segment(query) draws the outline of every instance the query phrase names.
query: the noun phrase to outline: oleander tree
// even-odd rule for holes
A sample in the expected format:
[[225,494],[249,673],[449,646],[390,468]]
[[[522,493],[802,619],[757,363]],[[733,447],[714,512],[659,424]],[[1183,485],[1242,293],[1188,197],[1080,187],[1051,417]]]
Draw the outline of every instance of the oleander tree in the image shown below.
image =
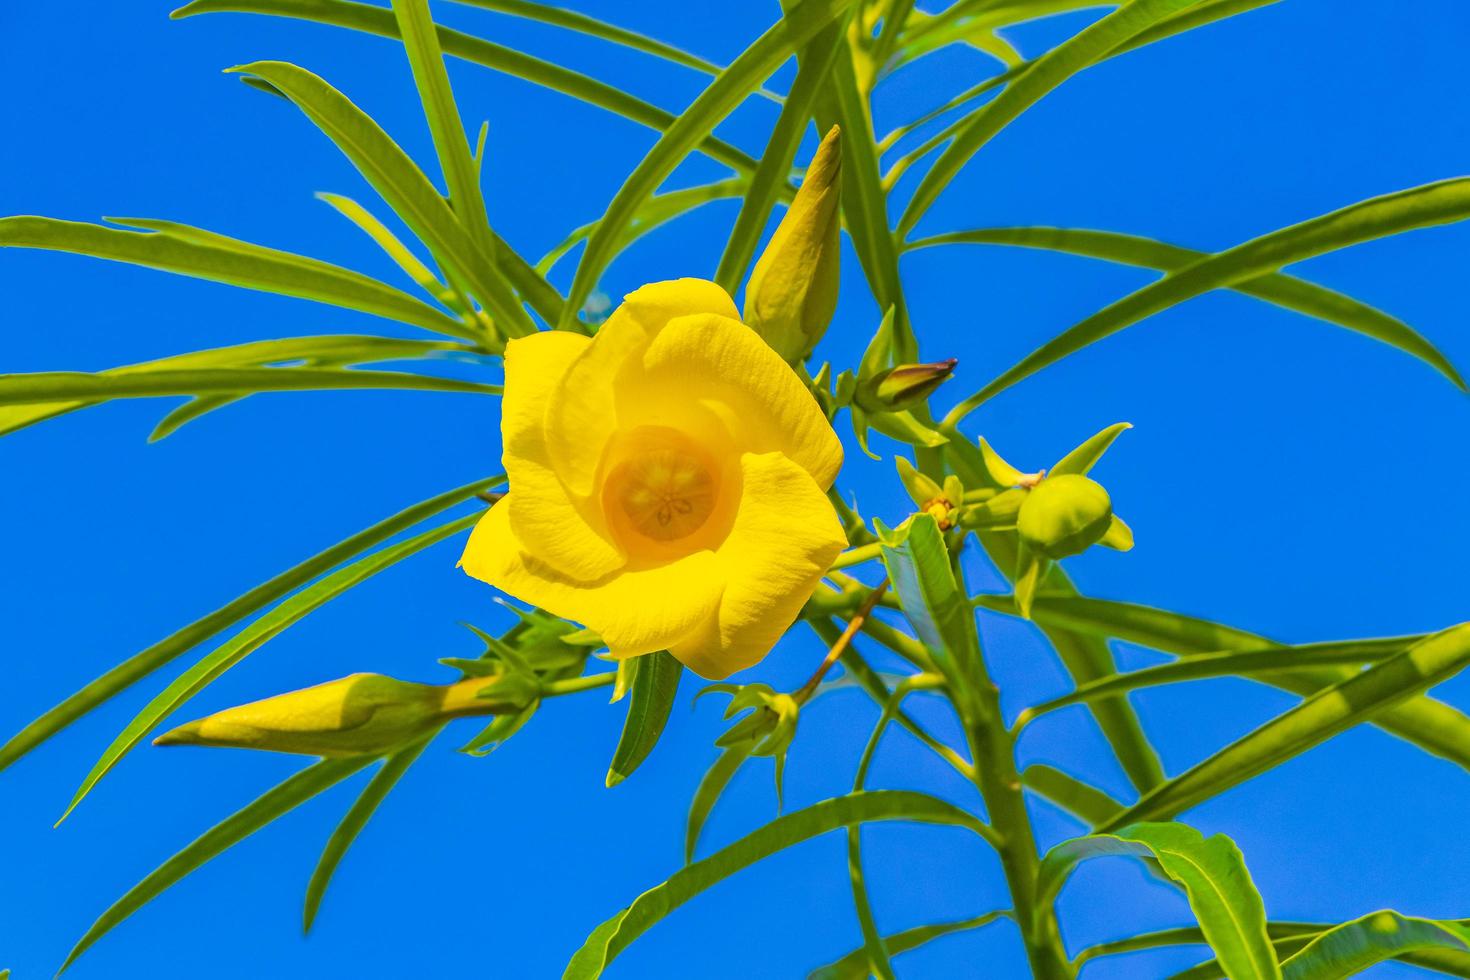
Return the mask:
[[[360,771],[373,771],[327,844],[304,897],[308,929],[340,860],[379,805],[450,720],[481,715],[485,726],[458,750],[483,755],[515,735],[550,697],[610,697],[627,718],[609,754],[608,787],[630,777],[655,748],[685,672],[704,678],[731,721],[689,808],[684,864],[640,896],[608,895],[609,915],[567,959],[566,977],[594,978],[671,910],[777,851],[834,830],[845,833],[860,946],[812,975],[894,977],[894,958],[938,937],[1008,919],[1037,978],[1070,978],[1096,958],[1165,945],[1208,945],[1209,957],[1186,976],[1260,980],[1344,977],[1388,958],[1470,978],[1470,923],[1377,910],[1345,923],[1270,920],[1236,844],[1175,819],[1353,726],[1367,725],[1470,769],[1470,717],[1426,692],[1470,663],[1470,624],[1422,635],[1288,645],[1229,625],[1079,592],[1064,566],[1089,548],[1131,549],[1134,535],[1090,471],[1128,424],[1110,424],[1044,469],[1007,462],[1005,431],[977,434],[966,421],[986,400],[1119,331],[1208,292],[1227,289],[1372,338],[1466,387],[1432,342],[1392,315],[1280,269],[1354,244],[1470,217],[1470,178],[1456,178],[1384,194],[1212,253],[1118,232],[1049,227],[984,227],[914,235],[952,180],[1010,123],[1089,66],[1253,10],[1275,0],[1126,0],[1037,58],[1022,58],[1002,29],[1053,14],[1096,7],[1096,0],[956,0],[930,13],[909,0],[799,0],[726,66],[564,8],[523,0],[463,1],[640,52],[707,77],[702,93],[676,115],[585,74],[434,23],[426,0],[193,0],[174,17],[240,12],[294,18],[388,38],[406,54],[438,159],[417,162],[331,82],[298,65],[269,60],[231,68],[246,84],[290,103],[361,171],[380,201],[320,195],[397,263],[404,281],[395,285],[334,264],[172,221],[130,218],[92,224],[29,216],[0,217],[0,245],[78,253],[359,311],[423,331],[421,339],[365,334],[272,338],[90,372],[0,375],[0,435],[120,398],[184,398],[159,419],[153,440],[251,395],[370,387],[473,395],[502,421],[503,471],[429,497],[307,559],[129,657],[14,734],[0,749],[1,769],[135,684],[157,691],[84,776],[67,813],[131,751],[145,743],[231,746],[319,757],[183,848],[100,915],[62,968],[165,889],[261,827]],[[466,533],[462,569],[520,604],[507,632],[478,634],[483,654],[438,661],[458,677],[438,686],[361,673],[178,724],[177,715],[214,680],[314,610],[428,546]],[[564,94],[657,131],[657,140],[598,216],[534,261],[491,227],[480,179],[487,129],[467,130],[444,60],[455,58]],[[911,250],[978,244],[1058,251],[1157,271],[1156,279],[1068,327],[938,415],[928,402],[967,352],[930,350],[905,301],[899,258]],[[864,878],[863,829],[892,820],[942,825],[992,851],[1009,889],[985,915],[883,934]],[[772,759],[778,785],[805,706],[836,686],[857,687],[880,709],[870,740],[852,760],[852,792],[785,813],[734,842],[706,842],[701,829],[736,772],[756,759]],[[1273,686],[1297,698],[1289,709],[1171,776],[1130,704],[1130,691],[1230,675]],[[1054,900],[1082,860],[1128,856],[1185,893],[1195,923],[1069,951]],[[740,202],[717,266],[695,279],[683,268],[630,294],[605,316],[594,300],[608,264],[645,234],[715,200]],[[977,609],[1034,621],[1074,683],[1067,693],[1007,717],[990,674]],[[1016,762],[1025,729],[1067,706],[1089,711],[1134,793],[1117,800],[1087,774]],[[932,110],[887,133],[874,130],[870,102],[893,72],[956,44],[984,51],[995,70],[934,93]],[[869,786],[869,766],[884,735],[901,727],[979,792],[974,811],[927,793]],[[761,659],[791,630],[813,630],[829,649],[802,686],[783,691],[761,681]],[[909,512],[868,514],[844,488],[845,468],[882,466],[913,499]],[[712,135],[723,119],[750,98],[780,105],[763,144],[740,147]],[[1027,807],[1032,795],[1077,816],[1092,831],[1041,852]],[[962,735],[950,745],[904,708],[909,697],[942,701]],[[839,274],[864,280],[873,316],[834,318]],[[1011,587],[979,594],[967,586],[960,559],[970,554],[991,562]],[[670,175],[694,154],[723,166],[720,180],[670,189]],[[1158,650],[1168,661],[1124,673],[1113,660],[1112,639]],[[479,380],[449,379],[431,368],[448,356],[473,366]],[[850,425],[865,457],[845,459],[833,427]],[[786,92],[771,92],[773,74],[794,58],[798,69]],[[815,364],[811,351],[828,331],[834,362]],[[378,216],[387,210],[413,235],[405,242]],[[859,261],[839,271],[842,234]],[[157,675],[184,658],[188,664],[166,685]]]

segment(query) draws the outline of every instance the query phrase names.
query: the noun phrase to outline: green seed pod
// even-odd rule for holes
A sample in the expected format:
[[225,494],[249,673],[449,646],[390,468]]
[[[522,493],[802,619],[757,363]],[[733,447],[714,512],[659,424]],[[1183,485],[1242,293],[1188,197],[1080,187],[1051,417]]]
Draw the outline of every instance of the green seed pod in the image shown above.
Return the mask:
[[841,164],[840,130],[835,125],[822,141],[791,204],[753,270],[746,289],[744,321],[788,362],[796,363],[807,357],[826,331],[836,309],[839,279],[839,203]]
[[1029,492],[1017,516],[1017,528],[1022,539],[1038,553],[1054,560],[1079,554],[1100,540],[1107,531],[1112,519],[1111,501],[1106,490],[1093,480],[1077,474],[1065,474],[1043,480]]

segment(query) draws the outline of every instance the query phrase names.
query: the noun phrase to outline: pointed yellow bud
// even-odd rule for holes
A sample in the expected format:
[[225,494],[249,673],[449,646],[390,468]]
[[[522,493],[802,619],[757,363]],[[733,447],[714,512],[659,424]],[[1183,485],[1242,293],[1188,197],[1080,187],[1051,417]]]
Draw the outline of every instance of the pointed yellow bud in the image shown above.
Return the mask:
[[477,698],[477,693],[496,682],[497,678],[472,678],[457,684],[440,686],[405,682],[377,674],[362,673],[225,710],[173,729],[155,739],[155,745],[189,744],[248,748],[322,756],[344,756],[384,753],[426,734],[459,715],[492,713],[506,708],[498,700]]
[[902,410],[925,400],[942,384],[949,379],[958,363],[957,359],[951,358],[943,361],[918,364],[905,364],[880,372],[859,386],[855,397],[860,407],[870,412]]
[[839,203],[841,164],[840,129],[834,125],[819,145],[798,192],[754,268],[746,290],[744,320],[789,362],[796,363],[808,356],[827,329],[837,304],[839,277]]

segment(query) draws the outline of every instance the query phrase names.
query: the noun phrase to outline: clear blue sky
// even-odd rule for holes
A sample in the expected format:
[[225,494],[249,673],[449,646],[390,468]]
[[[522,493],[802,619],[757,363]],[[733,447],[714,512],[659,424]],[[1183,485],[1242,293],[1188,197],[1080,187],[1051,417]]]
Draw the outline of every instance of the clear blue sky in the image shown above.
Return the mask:
[[[1072,568],[1088,592],[1201,614],[1291,640],[1424,631],[1464,619],[1468,402],[1422,364],[1367,340],[1237,297],[1214,295],[1151,319],[994,400],[969,423],[1021,466],[1041,467],[1108,422],[1135,423],[1097,472],[1139,537],[1134,553],[1085,555]],[[678,708],[657,752],[632,780],[608,792],[602,778],[623,714],[596,695],[559,702],[488,760],[454,754],[459,729],[439,741],[383,807],[342,867],[311,938],[299,936],[300,894],[321,845],[358,786],[340,787],[192,876],[105,939],[73,969],[75,978],[554,976],[593,925],[677,868],[686,806],[721,729],[715,699]],[[292,563],[407,504],[495,469],[499,447],[494,403],[445,394],[319,393],[254,397],[150,447],[143,440],[167,404],[133,401],[71,416],[0,440],[2,727],[7,735],[103,669]],[[1463,56],[1470,10],[1459,1],[1291,0],[1119,59],[1074,80],[998,137],[925,220],[930,231],[999,224],[1052,224],[1131,231],[1211,250],[1385,191],[1465,172],[1470,151]],[[401,51],[383,40],[285,21],[231,15],[169,23],[167,2],[0,7],[0,213],[167,217],[394,277],[385,259],[311,193],[326,189],[371,199],[359,176],[295,110],[218,72],[263,57],[297,61],[340,86],[423,161],[431,151]],[[185,842],[301,765],[295,758],[225,751],[140,749],[57,831],[50,824],[103,746],[165,680],[159,676],[117,699],[0,776],[0,961],[20,980],[48,976],[97,913]],[[1341,920],[1384,906],[1430,916],[1464,916],[1470,773],[1360,728],[1187,815],[1241,843],[1272,917]],[[1,371],[96,369],[180,351],[273,336],[400,329],[345,312],[80,258],[8,250],[0,255]],[[188,716],[361,670],[447,681],[434,658],[476,652],[457,620],[503,626],[488,590],[455,572],[453,544],[378,577],[272,642],[190,704]],[[616,966],[619,977],[795,977],[857,943],[839,836],[784,854],[697,899],[634,945]],[[466,116],[491,119],[486,194],[498,231],[533,256],[596,215],[653,140],[647,130],[513,80],[457,64],[453,75]],[[1066,326],[1148,278],[1087,260],[985,248],[915,254],[903,269],[926,354],[962,359],[945,399],[960,397]],[[1401,315],[1468,367],[1470,228],[1452,226],[1320,258],[1295,271]],[[989,911],[1005,900],[993,857],[951,831],[886,826],[867,835],[879,921],[886,930]],[[1220,681],[1139,693],[1136,705],[1174,773],[1290,704],[1284,695],[1242,682]],[[1121,860],[1079,872],[1061,902],[1069,947],[1187,919],[1182,899]],[[443,7],[445,20],[578,66],[675,110],[698,93],[700,76],[479,11]],[[859,694],[837,693],[805,713],[786,777],[791,807],[843,792],[876,711]],[[777,4],[578,2],[582,8],[722,60],[731,57],[768,22]],[[734,208],[717,205],[657,235],[613,267],[604,288],[614,297],[647,280],[712,273]],[[1013,930],[1002,923],[901,958],[904,977],[1019,976],[1023,967]],[[987,641],[1011,711],[1059,692],[1064,677],[1027,627],[987,618]],[[1127,790],[1090,721],[1069,710],[1033,727],[1021,752]],[[886,126],[934,104],[984,67],[957,53],[894,84],[877,107]],[[729,841],[775,812],[768,767],[754,766],[739,779],[709,825],[710,842]],[[881,751],[874,782],[972,799],[904,736]],[[887,468],[852,455],[843,479],[871,514],[898,519],[904,507]],[[827,352],[855,353],[876,320],[853,267]],[[790,687],[808,674],[819,649],[801,635],[750,676]],[[1087,977],[1151,978],[1193,962],[1197,950],[1097,963]],[[719,131],[754,149],[774,110],[753,104]],[[1014,33],[1031,54],[1087,20],[1076,16]],[[1048,844],[1078,832],[1076,823],[1038,804],[1038,830]],[[1461,677],[1438,693],[1470,709],[1470,682]],[[690,164],[677,180],[708,179],[712,166]],[[1123,647],[1129,667],[1157,658]]]

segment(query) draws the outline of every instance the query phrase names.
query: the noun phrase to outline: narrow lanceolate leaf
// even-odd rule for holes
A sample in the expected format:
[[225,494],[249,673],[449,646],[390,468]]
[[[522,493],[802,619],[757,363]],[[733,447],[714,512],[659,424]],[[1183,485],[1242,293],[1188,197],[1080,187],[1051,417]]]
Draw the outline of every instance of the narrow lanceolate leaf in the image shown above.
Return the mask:
[[[1384,312],[1344,294],[1280,272],[1273,272],[1221,287],[1349,329],[1399,349],[1428,363],[1457,385],[1464,386],[1462,377],[1441,351],[1409,325]],[[910,249],[946,244],[1000,244],[1057,251],[1167,272],[1177,271],[1210,257],[1211,253],[1193,250],[1138,236],[1096,230],[1036,227],[982,229],[940,235],[911,243]]]
[[1460,953],[1470,952],[1470,929],[1457,923],[1407,917],[1390,910],[1383,910],[1333,928],[1319,935],[1298,952],[1282,963],[1283,980],[1337,980],[1354,975],[1377,963],[1411,951],[1426,949],[1442,949]]
[[826,86],[833,63],[847,44],[837,24],[833,24],[819,34],[806,46],[799,60],[799,71],[776,123],[772,129],[758,167],[751,179],[740,210],[713,278],[731,295],[735,294],[754,256],[757,243],[766,226],[773,207],[786,187],[795,154],[809,125],[816,100]]
[[714,807],[734,776],[749,757],[755,742],[743,742],[725,748],[703,777],[692,800],[686,826],[684,855],[686,864],[693,861],[702,831]]
[[306,70],[284,62],[262,61],[229,70],[263,79],[287,96],[348,158],[429,249],[451,280],[463,283],[498,316],[497,324],[511,336],[536,329],[522,308],[496,308],[496,300],[509,292],[489,263],[485,262],[444,198],[402,149],[365,113],[323,79]]
[[1230,676],[1245,676],[1311,666],[1353,666],[1379,661],[1401,652],[1419,637],[1405,638],[1391,637],[1380,639],[1333,641],[1295,646],[1275,646],[1262,649],[1197,655],[1178,661],[1107,677],[1082,685],[1067,694],[1024,710],[1017,718],[1016,726],[1026,725],[1043,715],[1068,706],[1090,702],[1140,688],[1187,681]]
[[1295,756],[1391,706],[1453,676],[1470,663],[1470,624],[1463,624],[1429,636],[1400,653],[1319,692],[1151,792],[1108,824],[1109,828],[1136,821],[1169,818]]
[[598,927],[573,957],[563,975],[564,980],[590,980],[600,976],[610,963],[630,944],[674,909],[727,877],[786,848],[834,830],[863,823],[893,820],[963,827],[985,837],[990,831],[974,816],[953,805],[926,794],[904,791],[870,791],[830,799],[777,819],[709,857],[686,866],[663,883],[638,897],[631,905]]
[[[454,98],[427,0],[394,0],[392,5],[448,190],[450,206],[460,226],[465,228],[479,258],[490,266],[502,268],[500,241],[490,227],[480,186],[480,165],[472,154]],[[480,297],[503,331],[510,336],[519,336],[535,332],[537,328],[503,276],[485,275],[479,287],[490,291]]]
[[[500,45],[440,26],[438,32],[440,45],[444,53],[561,93],[611,112],[658,131],[667,130],[678,117],[601,81]],[[269,14],[342,27],[397,40],[400,36],[393,14],[384,7],[342,0],[208,0],[196,0],[171,13],[175,19],[204,13],[233,12]],[[706,134],[696,148],[715,160],[745,174],[753,173],[757,162],[742,150]]]
[[[1155,608],[1073,595],[1046,597],[1037,601],[1032,614],[1044,627],[1058,626],[1098,638],[1113,637],[1185,657],[1231,650],[1262,650],[1284,646],[1256,633]],[[1470,770],[1470,718],[1454,707],[1426,695],[1418,695],[1382,708],[1366,721],[1429,752]],[[1317,693],[1355,674],[1351,668],[1322,666],[1293,668],[1248,675],[1253,679],[1305,697]],[[1399,637],[1408,643],[1423,637]],[[989,596],[981,602],[990,607],[993,601]]]
[[357,272],[314,259],[207,233],[187,238],[175,233],[124,230],[94,224],[31,216],[0,217],[0,247],[23,247],[64,251],[133,264],[252,289],[298,297],[360,311],[452,335],[464,336],[465,326],[406,293]]
[[[161,369],[232,367],[259,367],[276,364],[331,361],[340,364],[356,364],[393,360],[407,360],[430,357],[442,353],[471,353],[473,348],[452,342],[405,340],[367,335],[324,335],[261,341],[185,353],[106,370],[98,373],[105,375],[138,373]],[[8,434],[32,424],[96,404],[91,401],[73,401],[24,406],[0,406],[0,435]]]
[[1086,475],[1121,433],[1132,427],[1130,423],[1117,423],[1102,430],[1071,451],[1053,466],[1048,472],[1049,476],[1073,474]]
[[423,290],[443,303],[461,313],[468,309],[463,300],[430,269],[375,216],[358,202],[342,195],[318,191],[316,196],[332,207],[362,230]]
[[894,593],[899,597],[904,614],[932,656],[952,674],[979,661],[979,641],[972,611],[954,576],[947,547],[932,515],[921,514],[894,531],[876,524],[882,545],[883,558]]
[[1025,787],[1081,820],[1091,827],[1101,826],[1124,809],[1124,805],[1102,791],[1054,767],[1043,764],[1032,764],[1022,771],[1021,780]]
[[[1010,911],[997,911],[964,920],[915,927],[884,937],[884,944],[889,953],[894,956],[920,947],[933,940],[957,933],[981,928],[1001,918],[1011,917]],[[833,962],[811,972],[806,980],[865,980],[869,975],[867,951],[860,947]]]
[[119,373],[46,372],[0,375],[0,406],[64,402],[94,402],[112,399],[187,395],[345,389],[402,389],[484,394],[500,394],[500,386],[400,372],[298,368],[203,368],[199,369],[165,369]]
[[606,778],[606,786],[612,787],[624,780],[646,759],[656,744],[668,720],[683,670],[682,664],[666,651],[660,651],[635,658],[628,664],[633,676],[629,685],[629,707],[622,733]]
[[922,179],[898,224],[898,235],[906,236],[971,157],[1003,128],[1070,77],[1106,56],[1111,50],[1171,14],[1191,4],[1195,0],[1132,0],[1036,60],[1017,75],[995,98],[972,113],[949,146]]
[[470,514],[363,557],[294,595],[254,622],[187,670],[144,707],[107,749],[84,780],[61,818],[65,819],[102,777],[167,717],[220,676],[266,642],[317,608],[399,561],[473,526],[482,515]]
[[729,113],[762,84],[782,63],[849,8],[855,0],[803,0],[792,12],[755,41],[698,96],[692,104],[669,126],[617,192],[591,238],[579,263],[560,325],[568,328],[615,253],[622,232],[641,206],[677,166]]
[[1106,834],[1096,834],[1061,843],[1046,854],[1038,874],[1038,903],[1043,907],[1050,904],[1076,866],[1087,858],[1111,855],[1156,858],[1165,874],[1184,889],[1193,914],[1230,980],[1280,980],[1281,972],[1267,934],[1263,904],[1236,845],[1223,834],[1205,838],[1194,828],[1175,823],[1136,823]]
[[[1189,265],[1129,295],[1076,324],[1023,359],[953,410],[947,421],[954,422],[987,399],[1078,350],[1161,311],[1209,291],[1256,278],[1296,262],[1356,244],[1412,230],[1459,221],[1470,216],[1470,178],[1455,178],[1376,197],[1252,240]],[[1465,383],[1448,363],[1439,363],[1437,367],[1463,388]],[[1415,354],[1433,363],[1436,350],[1414,350]]]
[[100,938],[159,894],[208,861],[289,811],[340,782],[370,763],[370,756],[321,761],[289,778],[205,833],[150,874],[101,915],[72,950],[62,966],[62,972]]
[[97,706],[194,647],[333,568],[433,516],[505,482],[503,475],[464,485],[414,505],[350,537],[283,572],[124,661],[42,715],[0,747],[0,771]]
[[326,845],[306,889],[303,917],[303,932],[310,931],[325,892],[338,865],[378,807],[427,746],[429,739],[424,739],[389,756],[336,827]]

